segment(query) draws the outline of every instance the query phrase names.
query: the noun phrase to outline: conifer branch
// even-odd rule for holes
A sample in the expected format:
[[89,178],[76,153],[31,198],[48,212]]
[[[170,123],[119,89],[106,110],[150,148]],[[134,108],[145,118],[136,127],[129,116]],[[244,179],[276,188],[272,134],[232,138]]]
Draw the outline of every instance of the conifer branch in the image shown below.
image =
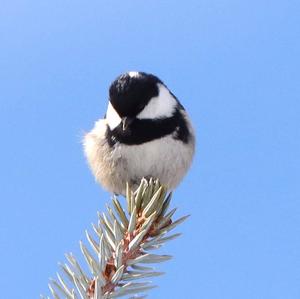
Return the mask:
[[[155,287],[148,281],[138,281],[142,279],[158,276],[163,274],[144,264],[153,264],[163,262],[171,259],[171,255],[161,255],[149,253],[151,250],[160,248],[163,244],[178,237],[179,233],[168,235],[169,232],[185,220],[188,216],[183,217],[173,222],[172,218],[176,209],[169,211],[171,196],[158,181],[142,179],[139,187],[134,193],[127,184],[126,196],[127,210],[126,213],[117,197],[113,197],[113,209],[107,205],[107,213],[98,214],[99,221],[97,225],[92,226],[98,241],[86,230],[86,235],[90,250],[80,241],[80,247],[90,273],[85,272],[75,257],[71,254],[66,255],[68,263],[60,265],[63,275],[57,273],[57,279],[51,279],[49,285],[50,292],[55,299],[65,298],[70,299],[102,299],[117,298],[129,295],[133,295],[135,299],[146,298],[141,294]],[[51,299],[41,295],[41,299]]]

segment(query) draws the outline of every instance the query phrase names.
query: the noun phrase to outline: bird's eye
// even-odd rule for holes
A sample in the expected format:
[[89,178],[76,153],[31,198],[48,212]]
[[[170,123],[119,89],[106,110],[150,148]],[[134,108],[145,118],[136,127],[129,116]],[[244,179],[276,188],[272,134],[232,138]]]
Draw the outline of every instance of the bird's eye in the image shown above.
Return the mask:
[[144,109],[144,104],[140,104],[139,103],[138,108],[140,111]]

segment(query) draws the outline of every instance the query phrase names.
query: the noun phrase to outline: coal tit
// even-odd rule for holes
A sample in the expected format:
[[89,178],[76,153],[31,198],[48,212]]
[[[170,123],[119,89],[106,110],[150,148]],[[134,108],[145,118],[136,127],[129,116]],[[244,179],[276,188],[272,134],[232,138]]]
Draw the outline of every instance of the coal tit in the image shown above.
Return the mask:
[[137,187],[142,178],[156,178],[170,190],[174,189],[185,175],[191,164],[195,148],[195,137],[190,120],[184,108],[179,101],[159,78],[151,74],[140,72],[129,72],[121,75],[112,83],[109,89],[109,99],[107,111],[104,118],[97,121],[94,127],[84,138],[84,151],[90,167],[97,181],[107,190],[116,194],[126,194],[126,181],[130,184],[133,189]]

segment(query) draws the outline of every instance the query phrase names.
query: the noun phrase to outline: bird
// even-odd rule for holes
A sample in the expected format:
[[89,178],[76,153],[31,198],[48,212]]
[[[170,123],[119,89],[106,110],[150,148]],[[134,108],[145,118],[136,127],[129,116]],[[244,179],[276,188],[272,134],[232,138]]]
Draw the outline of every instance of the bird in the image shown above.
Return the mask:
[[176,97],[158,77],[150,73],[133,71],[120,74],[110,85],[107,111],[103,119],[97,120],[92,130],[85,134],[83,142],[84,152],[91,170],[96,180],[105,189],[114,194],[126,195],[126,182],[134,190],[138,187],[141,179],[157,179],[168,191],[173,191],[182,180],[191,165],[195,151],[195,136],[191,121],[185,109]]

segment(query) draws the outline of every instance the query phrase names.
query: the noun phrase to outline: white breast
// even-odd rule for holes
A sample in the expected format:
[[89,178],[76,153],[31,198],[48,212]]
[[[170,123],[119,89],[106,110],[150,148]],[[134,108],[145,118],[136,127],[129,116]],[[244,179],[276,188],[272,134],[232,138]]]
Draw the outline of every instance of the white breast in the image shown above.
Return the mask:
[[158,178],[169,190],[173,190],[180,182],[190,166],[194,152],[194,139],[192,138],[188,144],[173,139],[171,135],[139,145],[133,145],[117,144],[113,147],[109,146],[105,138],[105,134],[107,127],[107,120],[99,120],[92,131],[85,136],[84,141],[84,150],[91,169],[97,180],[104,188],[113,193],[125,194],[125,187],[127,182],[134,186],[137,183],[144,177],[148,177]]

